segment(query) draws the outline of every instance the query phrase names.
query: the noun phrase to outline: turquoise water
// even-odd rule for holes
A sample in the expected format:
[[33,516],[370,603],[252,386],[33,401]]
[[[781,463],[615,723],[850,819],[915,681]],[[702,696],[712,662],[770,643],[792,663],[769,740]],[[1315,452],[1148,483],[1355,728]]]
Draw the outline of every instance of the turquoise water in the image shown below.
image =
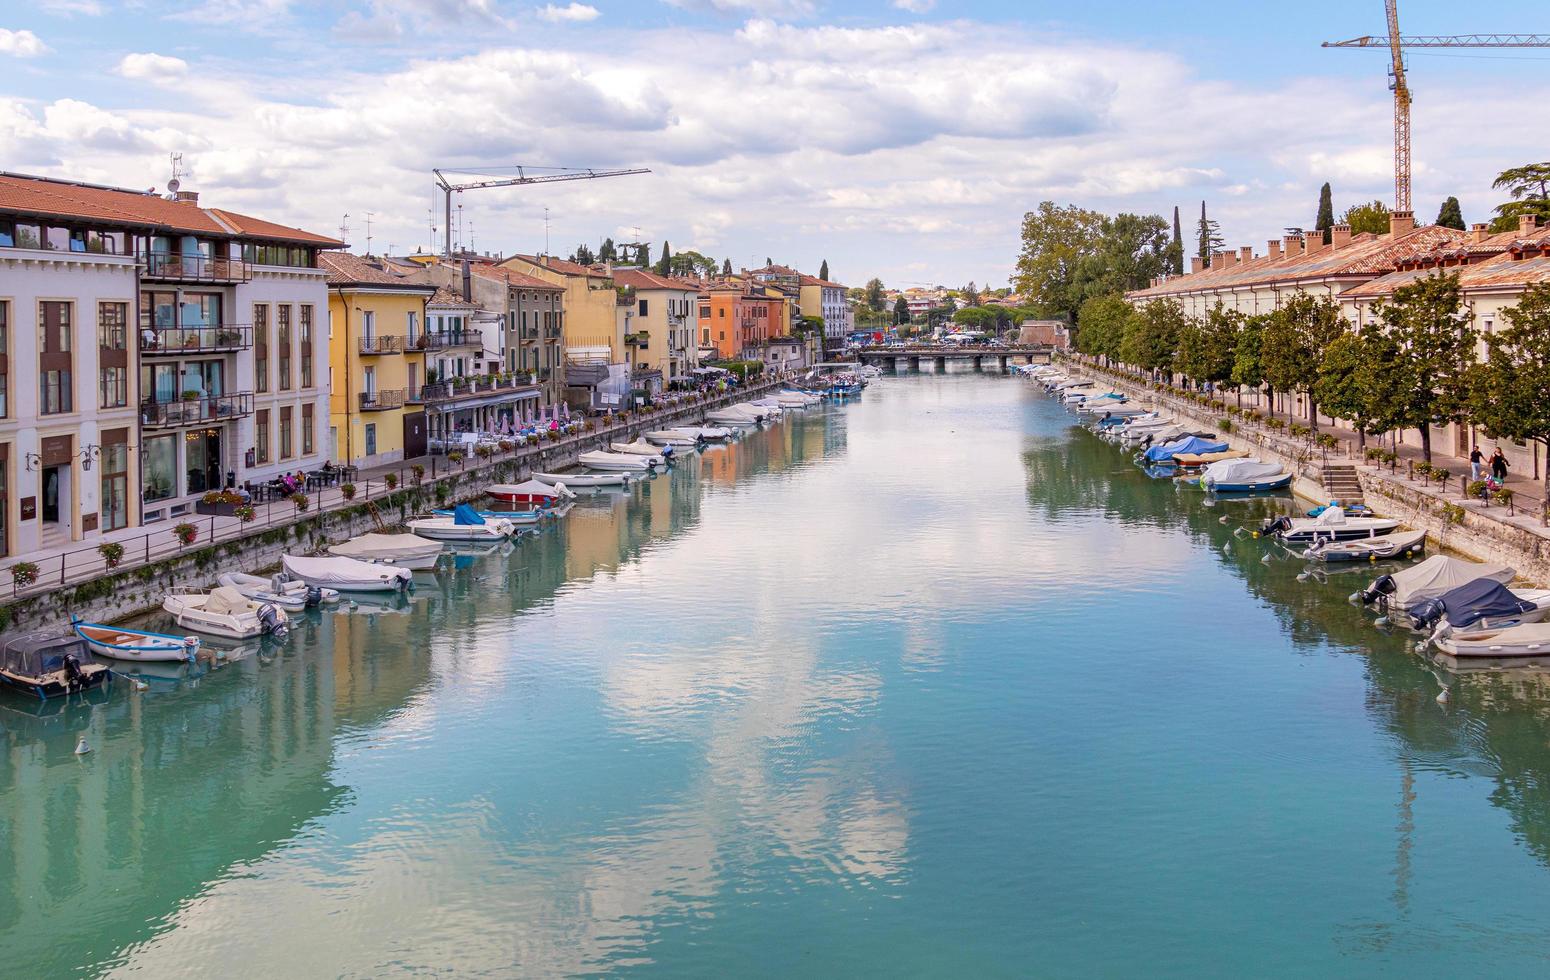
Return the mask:
[[1448,705],[1428,667],[1343,600],[1370,572],[1298,583],[1300,566],[1231,531],[1283,502],[1219,504],[1145,476],[1019,379],[957,374],[883,379],[857,404],[797,417],[691,460],[629,494],[590,497],[558,528],[419,584],[408,608],[313,613],[284,646],[259,647],[218,670],[150,677],[151,689],[39,716],[9,694],[0,705],[0,974],[30,977],[109,973],[244,976],[633,973],[672,975],[1543,975],[1550,959],[1550,689],[1543,674],[1455,677]]

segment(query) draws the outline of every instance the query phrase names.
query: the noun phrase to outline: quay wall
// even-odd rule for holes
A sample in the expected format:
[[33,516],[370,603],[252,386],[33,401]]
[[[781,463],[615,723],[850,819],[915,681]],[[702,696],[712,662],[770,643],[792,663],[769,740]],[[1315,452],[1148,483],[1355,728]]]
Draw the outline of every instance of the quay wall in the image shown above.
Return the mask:
[[[1378,515],[1398,519],[1413,529],[1426,531],[1430,547],[1443,548],[1476,560],[1510,565],[1525,580],[1540,585],[1550,582],[1550,536],[1532,515],[1511,514],[1507,507],[1464,498],[1461,490],[1447,492],[1396,469],[1390,470],[1350,457],[1322,453],[1303,440],[1252,427],[1234,420],[1234,431],[1221,433],[1224,439],[1268,461],[1279,462],[1296,475],[1292,488],[1297,497],[1315,504],[1327,502],[1328,493],[1323,489],[1322,470],[1328,463],[1355,467],[1368,506]],[[1135,402],[1170,413],[1203,431],[1219,432],[1217,412],[1170,392],[1160,392],[1126,377],[1067,362],[1067,369],[1127,394]]]
[[646,431],[703,422],[707,413],[732,404],[756,398],[790,383],[783,379],[752,385],[707,400],[652,413],[552,442],[523,447],[489,460],[468,459],[461,467],[451,464],[433,478],[428,473],[420,484],[372,494],[370,498],[332,504],[319,510],[299,513],[294,519],[216,541],[197,541],[173,556],[103,571],[66,584],[37,585],[0,604],[0,632],[67,627],[72,617],[109,623],[156,610],[172,587],[214,588],[221,573],[237,570],[261,575],[278,569],[282,553],[320,553],[330,545],[379,529],[371,508],[375,508],[384,525],[393,527],[432,509],[479,498],[485,487],[494,482],[521,482],[533,473],[557,470],[574,464],[581,454],[606,447],[608,443],[632,441]]

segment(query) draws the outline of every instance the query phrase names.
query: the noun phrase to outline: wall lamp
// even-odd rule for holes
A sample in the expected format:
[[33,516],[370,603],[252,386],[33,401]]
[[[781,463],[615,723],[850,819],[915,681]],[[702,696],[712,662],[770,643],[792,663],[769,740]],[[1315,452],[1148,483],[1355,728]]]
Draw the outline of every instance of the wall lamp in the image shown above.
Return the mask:
[[27,452],[24,457],[25,465],[25,470],[29,472],[36,470],[41,462],[41,455],[34,452]]
[[93,459],[100,458],[101,452],[101,447],[96,444],[86,444],[78,454],[82,461],[82,468],[84,472],[89,472],[91,468],[91,463]]

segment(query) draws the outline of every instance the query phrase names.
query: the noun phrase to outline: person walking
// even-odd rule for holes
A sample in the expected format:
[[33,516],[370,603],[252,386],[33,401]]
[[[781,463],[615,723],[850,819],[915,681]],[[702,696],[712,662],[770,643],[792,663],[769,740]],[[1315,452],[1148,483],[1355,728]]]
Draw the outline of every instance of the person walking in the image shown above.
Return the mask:
[[1477,482],[1481,479],[1483,461],[1484,457],[1477,443],[1472,449],[1469,455],[1469,460],[1471,472],[1471,480]]
[[1508,471],[1508,463],[1499,445],[1495,450],[1490,460],[1490,467],[1492,475],[1495,479],[1501,482],[1505,482]]

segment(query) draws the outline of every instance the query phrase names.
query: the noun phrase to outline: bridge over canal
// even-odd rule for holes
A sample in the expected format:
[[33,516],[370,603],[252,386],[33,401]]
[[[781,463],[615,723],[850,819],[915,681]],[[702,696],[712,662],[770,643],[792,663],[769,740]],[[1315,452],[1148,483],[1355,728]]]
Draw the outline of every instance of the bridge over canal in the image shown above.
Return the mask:
[[948,362],[969,363],[981,370],[993,368],[1003,372],[1017,364],[1046,364],[1050,362],[1053,348],[1047,345],[1024,345],[1008,347],[985,347],[942,345],[916,345],[903,347],[864,347],[857,355],[860,362],[894,370],[901,368],[919,370],[929,365],[944,371]]

